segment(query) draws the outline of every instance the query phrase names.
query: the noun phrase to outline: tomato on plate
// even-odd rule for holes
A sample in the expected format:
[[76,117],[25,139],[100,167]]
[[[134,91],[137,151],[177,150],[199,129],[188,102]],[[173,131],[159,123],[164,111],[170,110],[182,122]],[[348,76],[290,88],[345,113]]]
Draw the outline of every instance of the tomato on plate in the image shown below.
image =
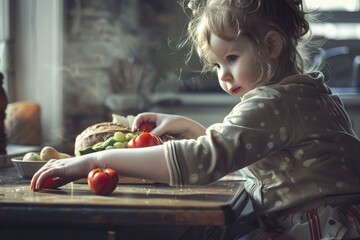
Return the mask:
[[130,140],[127,145],[127,148],[138,148],[154,146],[159,145],[162,143],[159,137],[154,134],[148,132],[144,132]]
[[151,132],[155,127],[153,124],[144,122],[144,123],[141,124],[137,130],[140,132]]
[[90,188],[95,194],[100,195],[108,195],[112,193],[115,189],[118,183],[119,177],[116,171],[106,166],[102,169],[103,168],[96,168],[90,171],[87,178],[88,184]]

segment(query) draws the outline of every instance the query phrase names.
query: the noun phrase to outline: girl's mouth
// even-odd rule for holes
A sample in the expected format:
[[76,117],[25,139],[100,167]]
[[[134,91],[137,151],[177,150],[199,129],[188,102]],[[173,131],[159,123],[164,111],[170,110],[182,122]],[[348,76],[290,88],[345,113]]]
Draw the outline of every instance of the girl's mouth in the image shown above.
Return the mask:
[[232,88],[231,87],[230,92],[232,95],[236,95],[241,91],[241,87],[235,87],[237,88]]

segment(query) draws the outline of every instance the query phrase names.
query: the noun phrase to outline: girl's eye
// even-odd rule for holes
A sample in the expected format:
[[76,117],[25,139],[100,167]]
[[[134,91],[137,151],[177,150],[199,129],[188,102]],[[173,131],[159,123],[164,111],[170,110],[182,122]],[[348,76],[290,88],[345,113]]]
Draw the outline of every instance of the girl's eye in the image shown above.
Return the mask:
[[227,55],[227,60],[228,62],[232,62],[236,61],[238,57],[234,55],[229,55],[228,57]]

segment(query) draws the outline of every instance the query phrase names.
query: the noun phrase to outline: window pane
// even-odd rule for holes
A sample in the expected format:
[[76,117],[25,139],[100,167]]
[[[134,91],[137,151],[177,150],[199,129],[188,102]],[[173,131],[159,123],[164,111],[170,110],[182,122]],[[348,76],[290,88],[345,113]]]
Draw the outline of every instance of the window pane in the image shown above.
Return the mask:
[[314,36],[322,36],[329,39],[336,39],[340,40],[349,39],[360,39],[360,23],[355,24],[345,23],[312,23],[311,28],[312,26],[312,32]]
[[310,9],[318,9],[324,11],[359,11],[360,7],[360,0],[346,0],[345,4],[344,1],[334,0],[306,0],[305,2],[307,7]]

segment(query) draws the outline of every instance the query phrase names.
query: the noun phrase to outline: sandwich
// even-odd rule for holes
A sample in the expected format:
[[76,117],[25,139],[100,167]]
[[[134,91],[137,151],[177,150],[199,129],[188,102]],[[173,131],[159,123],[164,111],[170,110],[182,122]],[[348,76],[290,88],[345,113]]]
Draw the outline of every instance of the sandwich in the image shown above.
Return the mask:
[[113,122],[103,122],[97,123],[88,127],[84,130],[77,136],[75,140],[74,151],[76,156],[81,155],[92,152],[94,152],[94,148],[97,144],[106,142],[109,138],[113,137],[116,132],[121,132],[125,134],[132,133],[131,127],[134,116],[129,116],[125,117],[113,114]]

